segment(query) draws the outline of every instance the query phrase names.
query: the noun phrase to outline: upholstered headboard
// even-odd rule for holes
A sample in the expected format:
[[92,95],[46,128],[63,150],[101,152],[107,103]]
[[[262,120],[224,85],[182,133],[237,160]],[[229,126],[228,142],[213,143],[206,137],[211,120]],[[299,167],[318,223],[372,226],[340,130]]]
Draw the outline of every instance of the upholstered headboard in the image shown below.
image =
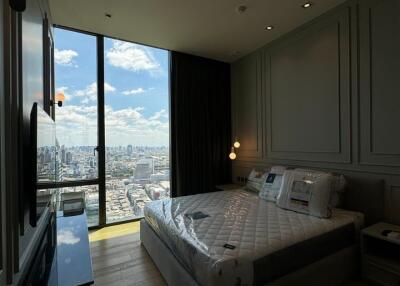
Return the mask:
[[364,177],[360,177],[346,176],[346,178],[348,185],[345,195],[345,202],[344,207],[347,209],[364,213],[365,217],[365,223],[367,226],[383,220],[384,216],[384,180],[371,179]]

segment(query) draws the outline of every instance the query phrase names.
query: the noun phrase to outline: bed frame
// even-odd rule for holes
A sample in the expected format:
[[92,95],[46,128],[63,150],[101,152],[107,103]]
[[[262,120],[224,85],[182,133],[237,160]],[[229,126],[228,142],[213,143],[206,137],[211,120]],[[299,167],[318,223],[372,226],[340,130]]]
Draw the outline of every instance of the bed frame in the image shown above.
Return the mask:
[[[359,254],[359,244],[355,244],[295,271],[266,284],[268,286],[305,285],[314,286],[320,285],[331,286],[342,285],[356,277],[359,276],[360,261]],[[174,255],[143,218],[140,223],[140,238],[143,245],[151,257],[166,281],[168,285],[173,286],[177,285],[194,286],[199,286],[192,276],[181,264]],[[382,180],[372,180],[350,180],[348,189],[346,195],[346,209],[363,212],[365,216],[365,220],[367,225],[374,223],[383,217],[384,186]]]
[[[341,285],[346,282],[357,276],[359,269],[359,246],[355,244],[336,253],[298,270],[271,282],[265,285],[272,286],[295,285]],[[140,223],[140,238],[142,243],[166,281],[168,285],[173,286],[177,285],[194,286],[199,286],[197,283],[176,258],[174,255],[143,218]]]

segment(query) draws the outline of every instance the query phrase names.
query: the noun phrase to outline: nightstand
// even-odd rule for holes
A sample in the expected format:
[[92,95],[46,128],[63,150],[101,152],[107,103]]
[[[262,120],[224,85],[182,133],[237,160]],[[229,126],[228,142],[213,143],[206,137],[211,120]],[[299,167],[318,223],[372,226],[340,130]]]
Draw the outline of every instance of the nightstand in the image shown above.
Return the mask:
[[382,235],[382,231],[387,230],[392,230],[400,232],[400,226],[398,226],[386,223],[378,223],[362,230],[361,235],[362,268],[362,275],[365,280],[381,285],[386,285],[390,286],[393,285],[400,286],[400,241],[394,240],[386,237]]
[[218,185],[214,187],[219,191],[226,191],[231,190],[242,189],[244,186],[236,184],[227,184],[223,185]]

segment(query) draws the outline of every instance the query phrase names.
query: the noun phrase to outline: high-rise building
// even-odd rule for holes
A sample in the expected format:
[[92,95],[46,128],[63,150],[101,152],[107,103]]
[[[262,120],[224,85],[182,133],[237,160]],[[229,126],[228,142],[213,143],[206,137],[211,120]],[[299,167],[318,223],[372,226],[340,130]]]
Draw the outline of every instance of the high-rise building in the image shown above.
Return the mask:
[[96,166],[95,159],[94,158],[90,158],[89,163],[90,167],[93,168]]
[[133,146],[132,145],[128,145],[127,148],[127,154],[128,156],[132,155],[133,151]]
[[66,152],[65,147],[66,146],[62,145],[60,153],[60,159],[62,164],[65,164],[66,162]]
[[66,152],[66,159],[65,163],[68,165],[72,163],[72,153],[70,152]]
[[55,160],[55,178],[56,182],[60,182],[63,181],[64,172],[62,166],[62,165],[59,159],[57,160]]
[[134,171],[134,176],[136,181],[139,180],[150,180],[150,177],[151,175],[154,171],[154,159],[150,157],[146,157],[141,159],[137,162],[136,167]]
[[168,181],[169,179],[169,173],[165,172],[163,173],[161,173],[151,174],[150,179],[152,183],[154,183],[162,181]]
[[44,163],[50,163],[52,158],[51,157],[51,153],[49,149],[49,148],[46,147],[44,155]]

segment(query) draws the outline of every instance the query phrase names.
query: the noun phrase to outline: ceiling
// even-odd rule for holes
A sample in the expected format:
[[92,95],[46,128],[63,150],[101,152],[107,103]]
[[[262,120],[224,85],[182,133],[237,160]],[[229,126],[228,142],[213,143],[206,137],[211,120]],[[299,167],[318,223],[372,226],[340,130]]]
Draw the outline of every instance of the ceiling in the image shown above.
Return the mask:
[[[112,37],[161,48],[188,53],[227,62],[231,62],[261,47],[271,41],[316,17],[345,1],[343,0],[312,0],[313,5],[308,10],[301,7],[306,0],[190,0],[57,0],[49,0],[52,17],[55,24],[97,33]],[[239,5],[245,5],[247,9],[242,15],[236,10]],[[274,29],[268,31],[264,28],[269,25],[273,25]],[[105,17],[106,12],[111,14],[111,18]]]

